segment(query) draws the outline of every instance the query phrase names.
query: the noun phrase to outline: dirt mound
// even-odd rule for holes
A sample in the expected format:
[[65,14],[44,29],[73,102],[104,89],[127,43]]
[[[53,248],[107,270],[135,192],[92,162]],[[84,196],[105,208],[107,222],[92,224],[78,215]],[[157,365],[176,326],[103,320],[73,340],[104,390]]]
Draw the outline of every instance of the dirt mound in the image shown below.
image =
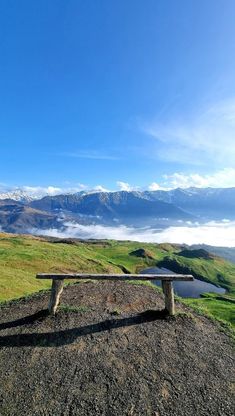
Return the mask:
[[140,249],[137,249],[129,253],[132,257],[133,256],[144,258],[154,259],[154,257],[150,251],[143,248],[138,248]]
[[203,249],[197,249],[191,250],[189,249],[185,249],[180,252],[176,253],[179,256],[181,256],[189,258],[202,258],[208,260],[217,258],[218,257],[214,255]]
[[161,294],[150,287],[133,285],[123,282],[90,282],[66,287],[62,296],[62,307],[55,317],[47,316],[45,310],[48,299],[48,293],[42,294],[10,304],[0,310],[0,369],[0,415],[5,416],[126,416],[166,416],[215,415],[228,416],[233,414],[232,391],[233,352],[231,339],[215,324],[207,318],[184,313],[189,310],[177,303],[177,310],[183,312],[175,317],[167,318],[160,311],[164,304]]

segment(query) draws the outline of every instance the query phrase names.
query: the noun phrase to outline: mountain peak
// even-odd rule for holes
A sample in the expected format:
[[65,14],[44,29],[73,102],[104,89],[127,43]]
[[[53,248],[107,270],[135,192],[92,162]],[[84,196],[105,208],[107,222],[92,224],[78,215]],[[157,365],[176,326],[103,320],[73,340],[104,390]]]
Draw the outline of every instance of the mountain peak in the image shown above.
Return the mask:
[[24,191],[23,189],[17,188],[18,189],[7,191],[1,192],[0,195],[0,200],[10,199],[15,201],[22,202],[30,202],[36,198],[31,197],[28,192]]

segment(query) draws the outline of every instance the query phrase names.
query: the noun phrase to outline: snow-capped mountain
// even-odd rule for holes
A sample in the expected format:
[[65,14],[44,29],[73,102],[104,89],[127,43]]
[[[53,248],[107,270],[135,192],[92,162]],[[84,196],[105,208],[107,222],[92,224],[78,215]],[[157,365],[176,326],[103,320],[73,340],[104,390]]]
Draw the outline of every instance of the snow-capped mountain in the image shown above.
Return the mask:
[[40,198],[40,196],[36,198],[31,196],[29,193],[19,188],[17,189],[8,191],[0,192],[0,200],[9,199],[20,202],[27,203],[28,203],[36,199]]
[[32,188],[34,187],[27,187],[10,189],[10,188],[6,189],[6,188],[0,189],[0,200],[10,199],[19,202],[25,203],[29,203],[35,200],[39,200],[47,196],[52,197],[59,195],[64,195],[62,196],[70,195],[74,195],[83,196],[89,194],[96,193],[99,191],[95,190],[79,191],[77,192],[73,189],[64,191],[63,193],[63,189],[51,187],[49,186],[48,188],[38,187]]
[[125,224],[149,224],[149,220],[152,224],[158,220],[169,218],[173,220],[190,220],[194,217],[181,209],[170,203],[154,199],[147,199],[143,193],[139,192],[134,192],[121,191],[117,192],[104,192],[88,193],[84,195],[79,194],[69,195],[46,196],[40,200],[34,201],[29,204],[32,208],[50,212],[68,212],[84,216],[85,215],[92,217],[101,218],[103,222],[111,224],[115,221]]
[[143,192],[137,191],[101,192],[87,191],[54,195],[43,193],[43,197],[40,197],[40,192],[31,193],[24,189],[17,188],[13,190],[0,193],[0,228],[5,231],[13,232],[28,232],[30,223],[35,228],[43,229],[49,225],[57,229],[62,227],[65,222],[74,222],[85,225],[91,225],[95,224],[113,226],[122,225],[134,227],[144,227],[157,228],[173,226],[186,221],[203,223],[214,220],[235,220],[235,188],[203,188],[176,189],[168,191],[147,191]]
[[222,219],[224,218],[235,219],[235,188],[200,188],[190,187],[192,188],[183,189],[179,188],[168,191],[161,191],[163,190],[148,192],[144,192],[149,199],[155,199],[174,204],[178,207],[192,214],[208,220]]

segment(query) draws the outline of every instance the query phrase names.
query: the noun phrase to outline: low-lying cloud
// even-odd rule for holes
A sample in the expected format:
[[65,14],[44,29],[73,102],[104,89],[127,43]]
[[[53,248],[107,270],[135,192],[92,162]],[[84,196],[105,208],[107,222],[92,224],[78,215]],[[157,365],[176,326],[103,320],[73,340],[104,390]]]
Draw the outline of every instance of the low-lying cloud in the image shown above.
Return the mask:
[[202,225],[195,224],[175,226],[168,227],[162,230],[149,228],[140,228],[128,227],[124,225],[117,226],[89,225],[83,225],[76,223],[64,223],[65,228],[62,230],[55,229],[41,230],[31,230],[32,233],[57,237],[64,238],[99,239],[131,240],[134,241],[146,242],[165,243],[194,244],[204,244],[216,246],[220,246],[235,247],[235,221],[225,221],[219,222],[211,221]]

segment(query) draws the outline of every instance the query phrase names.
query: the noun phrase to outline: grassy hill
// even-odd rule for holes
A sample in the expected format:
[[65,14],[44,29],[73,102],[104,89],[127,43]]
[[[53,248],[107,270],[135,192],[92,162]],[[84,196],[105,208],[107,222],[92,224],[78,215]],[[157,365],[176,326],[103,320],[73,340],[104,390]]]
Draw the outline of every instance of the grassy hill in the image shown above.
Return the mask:
[[206,313],[233,324],[234,320],[233,314],[235,294],[235,265],[217,256],[210,255],[204,250],[193,250],[183,249],[180,245],[160,244],[152,244],[127,241],[123,242],[113,241],[91,241],[63,240],[1,233],[0,238],[0,301],[6,301],[26,296],[43,289],[49,289],[50,281],[35,280],[35,274],[39,272],[94,272],[114,272],[119,273],[138,272],[144,268],[156,265],[166,267],[176,272],[191,273],[198,278],[224,287],[227,291],[226,296],[209,296],[194,300],[188,299],[187,303]]

